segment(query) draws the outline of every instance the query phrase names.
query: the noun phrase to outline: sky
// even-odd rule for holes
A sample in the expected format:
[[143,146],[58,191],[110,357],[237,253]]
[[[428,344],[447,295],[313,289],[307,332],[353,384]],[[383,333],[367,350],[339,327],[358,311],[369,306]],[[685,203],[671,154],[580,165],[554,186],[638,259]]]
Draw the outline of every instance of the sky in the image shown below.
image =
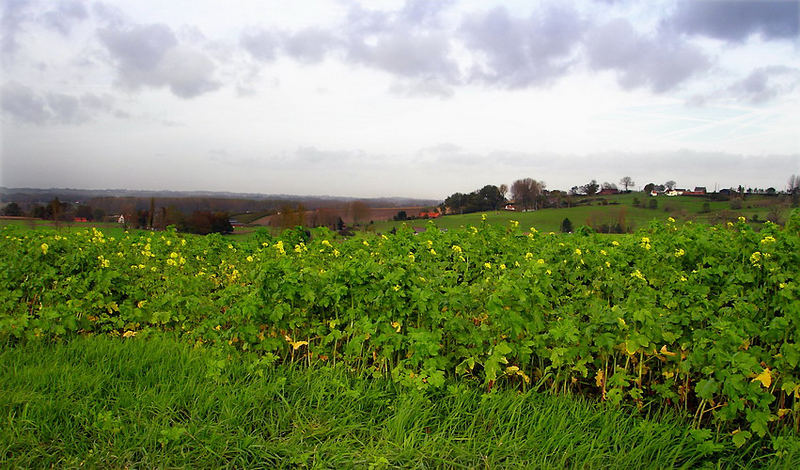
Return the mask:
[[672,180],[680,186],[784,188],[790,175],[800,173],[800,0],[610,0],[504,1],[482,0],[332,1],[238,0],[227,2],[196,0],[149,1],[0,0],[0,186],[92,189],[199,190],[364,197],[398,196],[442,199],[450,194],[529,177],[545,182],[548,189],[568,189],[591,181],[616,183],[630,175],[637,187]]

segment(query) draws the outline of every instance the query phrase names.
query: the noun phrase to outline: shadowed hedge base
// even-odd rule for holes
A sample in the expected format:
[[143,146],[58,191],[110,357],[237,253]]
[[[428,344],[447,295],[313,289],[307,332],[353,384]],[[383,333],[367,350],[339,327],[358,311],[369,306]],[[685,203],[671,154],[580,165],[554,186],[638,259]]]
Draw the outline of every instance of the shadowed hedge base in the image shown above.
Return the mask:
[[154,335],[121,341],[101,336],[78,337],[66,343],[29,342],[0,349],[0,462],[1,467],[232,467],[264,468],[305,466],[385,468],[399,467],[578,468],[757,467],[800,468],[800,455],[789,453],[779,459],[769,453],[769,443],[756,440],[737,450],[716,443],[710,430],[693,430],[668,414],[655,413],[646,416],[625,410],[612,410],[579,398],[502,390],[487,394],[459,382],[450,382],[443,389],[421,393],[384,380],[360,377],[340,367],[269,366],[250,361],[247,356],[219,357],[217,352],[192,348],[168,336]]

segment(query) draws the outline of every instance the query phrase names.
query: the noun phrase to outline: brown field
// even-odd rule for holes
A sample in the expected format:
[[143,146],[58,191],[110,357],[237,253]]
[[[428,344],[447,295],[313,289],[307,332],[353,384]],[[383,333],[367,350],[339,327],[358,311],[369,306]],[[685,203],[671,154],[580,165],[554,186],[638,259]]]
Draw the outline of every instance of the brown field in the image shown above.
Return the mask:
[[[400,207],[378,208],[370,208],[369,215],[366,219],[366,222],[375,221],[375,222],[392,220],[395,215],[400,211],[405,211],[409,217],[419,215],[419,213],[428,209],[426,206],[416,206],[412,207]],[[344,208],[339,209],[331,209],[337,217],[341,217],[346,224],[352,224],[353,220],[352,215]],[[257,226],[270,226],[275,214],[257,219],[250,224]],[[304,219],[307,223],[313,219],[317,211],[305,211]]]

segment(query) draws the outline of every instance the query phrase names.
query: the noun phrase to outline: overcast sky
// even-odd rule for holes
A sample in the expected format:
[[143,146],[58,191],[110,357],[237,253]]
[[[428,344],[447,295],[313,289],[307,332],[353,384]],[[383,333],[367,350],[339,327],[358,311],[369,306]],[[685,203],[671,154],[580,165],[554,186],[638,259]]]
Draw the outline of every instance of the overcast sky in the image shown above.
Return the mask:
[[615,182],[627,174],[639,185],[675,179],[680,187],[784,187],[790,174],[800,174],[800,1],[559,0],[550,2],[472,0],[350,1],[44,1],[2,0],[0,97],[2,108],[0,185],[8,187],[49,187],[202,190],[353,196],[406,196],[436,198],[529,177],[545,181],[549,189],[566,189],[593,180]]

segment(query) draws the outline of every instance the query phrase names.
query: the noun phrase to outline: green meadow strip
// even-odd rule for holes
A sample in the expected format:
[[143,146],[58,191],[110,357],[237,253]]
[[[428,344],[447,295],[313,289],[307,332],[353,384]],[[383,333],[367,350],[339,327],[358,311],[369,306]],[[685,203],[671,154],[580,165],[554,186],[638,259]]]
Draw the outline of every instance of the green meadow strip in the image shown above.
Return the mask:
[[577,397],[554,396],[535,392],[497,391],[486,394],[465,383],[451,380],[443,388],[424,392],[403,387],[388,380],[366,377],[338,365],[312,369],[296,365],[253,366],[253,358],[232,357],[222,374],[213,374],[214,351],[194,348],[171,337],[156,336],[121,340],[93,336],[75,339],[66,343],[33,342],[17,347],[6,346],[0,353],[0,466],[29,468],[122,467],[371,468],[697,468],[701,467],[748,468],[798,468],[800,455],[795,449],[779,456],[766,449],[769,443],[758,441],[738,449],[723,443],[710,431],[694,429],[668,412],[639,413],[626,409],[618,410]]

